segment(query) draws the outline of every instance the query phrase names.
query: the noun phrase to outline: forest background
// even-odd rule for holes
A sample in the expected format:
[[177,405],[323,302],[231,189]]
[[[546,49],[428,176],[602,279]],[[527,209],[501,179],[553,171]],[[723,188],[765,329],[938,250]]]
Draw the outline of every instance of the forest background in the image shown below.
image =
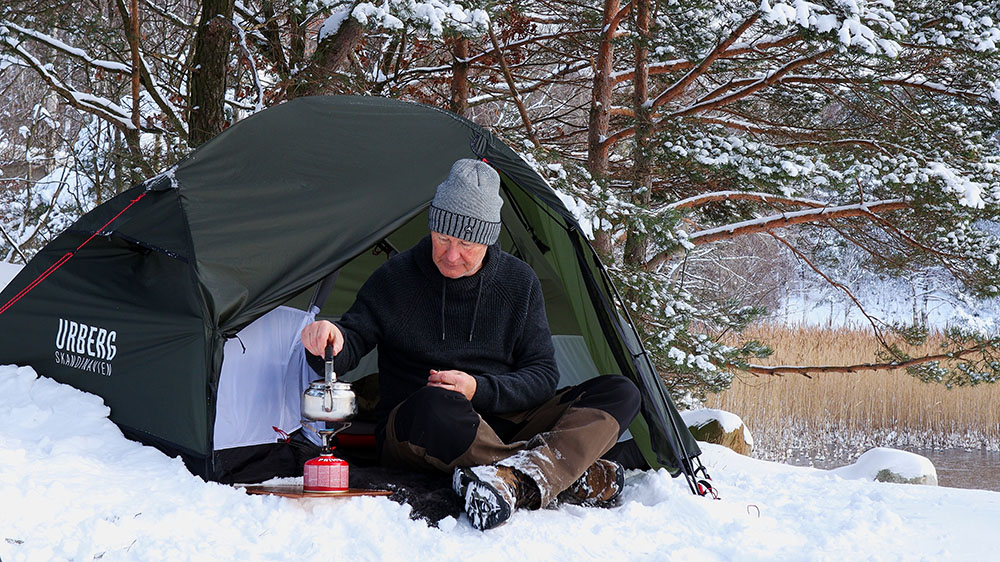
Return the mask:
[[[996,389],[977,386],[1000,379],[995,299],[1000,293],[998,206],[1000,196],[1000,2],[927,0],[712,0],[450,1],[431,0],[13,0],[0,8],[0,260],[21,264],[84,212],[171,164],[239,119],[295,97],[324,94],[380,95],[425,103],[463,115],[502,136],[560,192],[605,260],[668,388],[682,406],[721,400],[713,394],[794,379],[806,385],[841,372],[864,377],[831,384],[870,396],[856,381],[877,381],[892,402],[913,385],[933,388],[933,398],[920,411],[946,412],[962,386],[987,402],[956,406],[954,412],[984,411],[978,420],[957,428],[967,445],[1000,448],[1000,421],[995,419]],[[807,347],[792,332],[822,343],[827,354],[796,357],[772,353]],[[832,405],[856,400],[830,396],[819,406],[805,401],[812,416],[831,416]],[[737,405],[745,418],[778,408],[762,399]],[[820,324],[855,334],[835,345],[832,333],[794,328]],[[900,414],[883,412],[879,422],[897,428]],[[768,321],[794,327],[776,334]]]

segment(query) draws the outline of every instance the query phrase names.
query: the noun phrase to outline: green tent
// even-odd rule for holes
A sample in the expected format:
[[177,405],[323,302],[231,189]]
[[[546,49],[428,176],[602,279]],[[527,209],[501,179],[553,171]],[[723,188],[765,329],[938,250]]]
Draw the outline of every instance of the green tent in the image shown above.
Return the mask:
[[629,431],[649,465],[687,474],[694,490],[693,465],[700,453],[647,356],[602,264],[557,194],[520,157],[488,131],[456,115],[423,105],[371,97],[316,97],[298,99],[263,111],[234,125],[175,166],[93,209],[38,253],[0,295],[0,362],[32,366],[40,373],[102,397],[111,410],[111,418],[129,436],[183,457],[191,471],[212,480],[238,480],[241,469],[266,477],[269,451],[280,446],[272,429],[293,430],[300,424],[296,403],[309,378],[297,333],[313,317],[335,317],[346,310],[359,286],[389,254],[409,247],[427,232],[426,211],[435,189],[457,158],[483,158],[500,172],[503,185],[502,247],[530,264],[541,279],[563,384],[606,373],[623,373],[637,384],[643,396],[642,411]]

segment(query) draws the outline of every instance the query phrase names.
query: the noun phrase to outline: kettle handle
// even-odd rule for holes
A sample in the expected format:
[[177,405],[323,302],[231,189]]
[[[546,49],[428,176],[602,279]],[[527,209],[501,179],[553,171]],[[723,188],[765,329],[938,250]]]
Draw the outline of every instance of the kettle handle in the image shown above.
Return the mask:
[[331,384],[327,384],[324,389],[323,404],[323,411],[328,413],[332,411],[334,405],[333,394],[333,390]]

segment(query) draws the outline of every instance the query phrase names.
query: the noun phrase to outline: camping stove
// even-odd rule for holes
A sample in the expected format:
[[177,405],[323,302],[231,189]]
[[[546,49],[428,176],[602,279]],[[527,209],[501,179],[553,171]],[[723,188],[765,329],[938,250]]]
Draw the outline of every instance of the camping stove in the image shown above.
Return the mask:
[[303,491],[310,493],[333,493],[346,492],[349,488],[349,467],[346,461],[333,455],[334,447],[330,444],[332,439],[336,434],[350,426],[350,422],[343,422],[333,429],[323,429],[318,431],[323,440],[323,447],[320,456],[309,460],[304,464],[303,479]]
[[348,383],[336,382],[336,375],[333,369],[333,350],[331,345],[327,345],[325,352],[325,377],[323,381],[313,382],[305,392],[302,401],[302,416],[310,420],[326,422],[328,428],[317,430],[323,441],[321,455],[306,462],[303,471],[303,491],[311,493],[333,493],[344,492],[349,489],[348,462],[334,456],[331,441],[336,434],[348,428],[351,424],[350,420],[357,414],[356,396]]

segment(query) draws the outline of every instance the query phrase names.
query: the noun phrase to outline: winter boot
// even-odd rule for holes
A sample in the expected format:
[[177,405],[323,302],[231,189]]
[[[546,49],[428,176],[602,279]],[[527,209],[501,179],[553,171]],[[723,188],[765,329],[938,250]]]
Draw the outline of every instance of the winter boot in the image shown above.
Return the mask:
[[614,461],[605,459],[598,459],[568,488],[558,495],[558,499],[563,502],[582,505],[606,506],[618,498],[624,488],[624,469],[620,464]]
[[466,512],[472,525],[479,530],[492,529],[505,523],[517,508],[537,508],[540,502],[539,492],[536,484],[529,477],[511,467],[492,465],[457,468],[453,475],[453,489],[464,500]]

